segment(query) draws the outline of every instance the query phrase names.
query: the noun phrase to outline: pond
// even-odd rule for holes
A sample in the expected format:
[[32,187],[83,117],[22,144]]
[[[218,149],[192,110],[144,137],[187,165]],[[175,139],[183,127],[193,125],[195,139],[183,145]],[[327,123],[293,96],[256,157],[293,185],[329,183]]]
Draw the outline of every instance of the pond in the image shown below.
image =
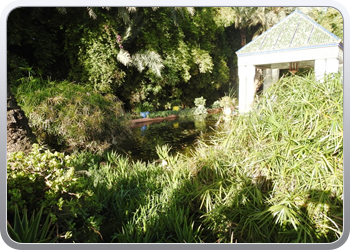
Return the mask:
[[152,161],[159,159],[155,149],[157,145],[161,146],[167,144],[172,148],[170,152],[172,155],[178,152],[186,154],[195,147],[195,143],[199,137],[209,138],[210,134],[214,133],[215,125],[221,114],[213,114],[208,116],[204,119],[196,119],[192,117],[186,117],[184,118],[180,117],[171,121],[165,121],[158,123],[154,123],[147,125],[131,127],[131,136],[120,141],[113,149],[114,150],[121,154],[130,156],[133,160]]

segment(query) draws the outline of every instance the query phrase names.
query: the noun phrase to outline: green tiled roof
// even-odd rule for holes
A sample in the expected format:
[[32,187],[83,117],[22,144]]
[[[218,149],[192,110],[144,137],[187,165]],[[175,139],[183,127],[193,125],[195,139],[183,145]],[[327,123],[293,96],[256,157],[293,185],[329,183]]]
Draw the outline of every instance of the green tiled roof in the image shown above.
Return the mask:
[[264,52],[284,50],[318,46],[336,44],[340,44],[341,39],[324,28],[299,11],[296,10],[280,22],[237,51],[237,55]]

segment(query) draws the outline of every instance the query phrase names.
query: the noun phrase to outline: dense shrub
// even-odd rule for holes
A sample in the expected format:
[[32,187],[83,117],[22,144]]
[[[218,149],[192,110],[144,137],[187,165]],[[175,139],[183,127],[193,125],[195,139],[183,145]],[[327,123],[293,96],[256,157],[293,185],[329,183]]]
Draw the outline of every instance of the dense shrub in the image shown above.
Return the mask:
[[[298,76],[286,77],[274,85],[261,97],[252,111],[245,115],[240,115],[230,126],[230,131],[217,137],[217,146],[204,148],[196,153],[203,167],[198,170],[198,177],[202,182],[205,178],[211,182],[205,184],[216,188],[203,188],[203,207],[209,212],[204,215],[207,227],[216,232],[218,238],[225,242],[235,239],[239,242],[329,242],[337,240],[342,235],[343,191],[343,90],[342,77],[338,75],[330,76],[322,82],[316,81],[312,75],[302,77]],[[207,177],[203,178],[204,172]]]
[[112,142],[113,138],[122,135],[126,130],[124,125],[127,120],[122,107],[122,103],[113,95],[94,91],[91,87],[85,86],[70,82],[57,82],[45,81],[39,78],[28,77],[23,79],[23,81],[14,91],[19,104],[29,118],[30,125],[38,137],[50,145],[62,145],[71,149],[89,149],[95,151],[100,151],[108,147]]
[[8,188],[7,205],[8,217],[12,224],[11,217],[14,216],[16,206],[21,211],[28,210],[29,214],[33,213],[37,207],[44,207],[44,213],[49,214],[56,226],[56,230],[61,238],[66,239],[73,238],[70,240],[79,241],[90,241],[94,239],[95,235],[93,228],[97,228],[95,220],[99,219],[95,215],[101,209],[101,205],[96,202],[92,190],[88,188],[83,178],[79,178],[75,172],[75,168],[71,166],[70,162],[73,158],[58,152],[53,153],[34,143],[32,152],[25,156],[22,152],[13,153],[8,156],[7,171],[7,190]]

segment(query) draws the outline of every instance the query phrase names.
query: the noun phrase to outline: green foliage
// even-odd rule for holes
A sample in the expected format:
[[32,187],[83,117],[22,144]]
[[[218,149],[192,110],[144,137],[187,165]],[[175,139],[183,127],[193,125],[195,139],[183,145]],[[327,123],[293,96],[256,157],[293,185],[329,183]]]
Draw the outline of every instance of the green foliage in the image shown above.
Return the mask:
[[330,7],[325,10],[323,9],[325,8],[318,8],[314,7],[308,14],[312,18],[321,25],[329,31],[336,35],[343,40],[343,19],[342,15],[337,9]]
[[101,150],[107,147],[111,143],[106,136],[115,135],[124,130],[124,113],[121,102],[117,100],[115,96],[108,94],[103,95],[88,87],[69,82],[52,82],[30,77],[24,79],[27,80],[13,90],[19,104],[29,118],[30,125],[38,136],[43,135],[45,143],[64,145],[74,148],[78,148],[94,150]]
[[179,111],[169,110],[165,111],[159,111],[150,113],[148,117],[151,118],[162,117],[166,117],[170,115],[178,115],[179,113]]
[[179,110],[178,114],[180,117],[193,116],[194,112],[196,108],[191,108],[191,109],[187,107],[187,108],[180,110]]
[[48,215],[42,225],[41,224],[42,218],[43,206],[37,214],[33,213],[30,219],[28,221],[27,211],[28,210],[24,209],[23,216],[21,220],[17,205],[15,208],[14,226],[13,224],[13,228],[8,221],[7,227],[9,235],[14,241],[21,243],[54,243],[58,238],[58,236],[52,237],[53,232],[54,228],[51,225],[52,221]]
[[48,149],[41,153],[42,149],[37,144],[33,144],[33,151],[26,156],[23,152],[18,152],[11,154],[7,159],[7,176],[8,198],[8,211],[14,211],[16,206],[21,210],[25,207],[33,211],[33,207],[37,202],[41,203],[37,199],[43,196],[45,187],[49,177],[58,173],[59,171],[62,175],[64,171],[64,165],[69,162],[70,158],[59,152],[51,153]]
[[221,26],[228,27],[234,24],[235,12],[233,8],[231,7],[216,7],[214,8],[216,15],[214,16],[214,20],[217,26]]
[[214,109],[219,108],[221,107],[220,102],[220,100],[216,100],[212,105],[213,110]]
[[[45,12],[40,8],[29,8],[21,7],[15,9],[9,14],[7,24],[8,30],[7,34],[8,40],[7,39],[8,60],[15,58],[19,59],[18,63],[20,67],[25,67],[29,66],[42,69],[46,76],[57,77],[65,77],[64,74],[67,70],[58,62],[62,57],[63,53],[62,36],[62,26],[66,21],[64,15],[59,15],[55,8],[45,8]],[[18,69],[17,67],[11,69],[12,73]]]
[[[49,217],[51,222],[56,224],[56,230],[59,231],[60,237],[59,241],[95,241],[100,237],[97,232],[100,221],[100,217],[96,215],[101,209],[101,205],[97,203],[92,190],[86,185],[86,181],[75,173],[75,168],[71,166],[76,164],[76,160],[72,161],[73,157],[66,156],[62,153],[56,152],[52,153],[36,144],[33,144],[33,151],[26,156],[21,152],[17,152],[9,155],[7,164],[8,214],[13,214],[19,224],[18,215],[17,209],[31,212],[35,222],[40,221],[41,211],[34,219],[34,212],[37,206],[42,206],[43,212],[49,214],[44,225],[43,231],[34,230],[35,224],[28,223],[28,228],[23,230],[31,231],[41,235],[40,241],[46,239],[46,235]],[[18,234],[18,226],[14,225],[13,230]],[[25,225],[26,215],[24,215],[22,222],[23,227]],[[20,232],[19,237],[23,241],[24,234]],[[27,238],[33,237],[35,236],[28,233]],[[8,219],[12,225],[11,219]]]
[[182,41],[182,43],[180,40],[178,49],[173,51],[172,52],[171,54],[167,56],[166,61],[167,65],[171,66],[174,68],[171,70],[175,70],[179,72],[182,79],[186,82],[191,78],[190,72],[189,71],[191,67],[189,66],[192,65],[188,62],[192,59],[190,52],[189,54],[189,49],[186,43]]
[[199,98],[196,98],[194,101],[194,102],[196,106],[196,109],[195,109],[193,114],[196,116],[202,116],[207,114],[207,109],[205,107],[206,99],[203,98],[203,96]]
[[18,78],[19,79],[29,76],[27,75],[28,71],[22,70],[25,69],[29,69],[29,68],[28,64],[24,58],[19,57],[19,56],[8,53],[7,62],[7,73],[8,83],[12,84],[10,85],[15,85],[19,84]]
[[[40,8],[18,8],[10,13],[8,20],[8,57],[9,81],[11,85],[15,85],[16,80],[24,76],[18,67],[40,68],[44,79],[49,78],[59,81],[65,79],[93,86],[98,90],[116,95],[126,104],[126,108],[131,110],[135,104],[150,99],[157,108],[164,105],[174,98],[180,98],[184,105],[191,106],[195,98],[202,95],[206,98],[208,103],[212,103],[228,90],[230,83],[237,87],[236,51],[247,42],[256,34],[263,32],[296,8],[290,7],[238,7],[158,8],[126,8],[122,7],[110,8],[48,8],[44,9]],[[333,8],[304,8],[311,17],[332,32],[342,38],[343,28],[341,13]],[[134,100],[140,93],[145,96],[139,100]]]
[[[257,104],[256,109],[249,114],[239,116],[231,125],[230,131],[219,139],[222,143],[213,148],[197,153],[210,167],[227,166],[220,169],[220,181],[225,180],[227,174],[232,183],[225,188],[224,184],[220,184],[221,188],[215,188],[203,197],[203,203],[210,212],[205,215],[208,227],[217,230],[217,234],[225,242],[229,242],[233,236],[240,242],[331,242],[339,238],[342,230],[343,160],[343,137],[342,84],[340,75],[327,78],[323,83],[318,82],[311,76],[302,77],[296,76],[286,78],[275,84],[262,98]],[[218,163],[209,163],[215,156],[220,151]],[[224,198],[218,203],[212,199],[219,195]],[[275,96],[275,101],[271,100]]]
[[154,108],[152,104],[146,101],[145,102],[138,104],[138,106],[136,108],[136,113],[140,114],[138,113],[143,112],[152,111]]
[[229,97],[231,96],[225,96],[221,98],[219,102],[220,102],[220,107],[230,107],[234,105],[235,105],[236,101],[236,99],[234,98]]
[[[196,11],[194,15],[190,15],[184,14],[177,26],[169,19],[170,9],[166,8],[159,8],[154,12],[147,12],[151,17],[150,21],[145,25],[145,29],[142,34],[138,36],[139,44],[147,44],[147,50],[154,49],[158,54],[162,55],[164,68],[162,70],[162,77],[158,78],[147,73],[142,75],[136,74],[127,80],[129,86],[134,85],[133,92],[140,88],[137,92],[145,95],[144,100],[152,100],[160,106],[166,105],[172,98],[178,98],[182,100],[184,105],[191,105],[198,92],[203,95],[213,98],[212,92],[218,92],[220,88],[224,88],[230,77],[228,64],[226,63],[228,55],[234,56],[234,52],[227,43],[222,29],[217,27],[212,20],[214,13],[208,8],[204,8]],[[151,81],[152,84],[143,84],[142,78],[146,82]],[[204,26],[206,27],[206,32],[201,31]],[[141,79],[134,80],[139,75]],[[152,90],[148,91],[150,85]],[[159,25],[165,23],[169,25]],[[123,86],[122,90],[125,94]]]
[[[163,106],[171,100],[179,98],[183,101],[184,105],[192,105],[194,98],[199,95],[204,95],[210,103],[220,96],[219,92],[226,89],[228,81],[233,80],[232,67],[231,62],[235,56],[235,46],[231,46],[233,32],[215,24],[216,13],[213,8],[119,8],[49,8],[43,12],[41,8],[19,8],[10,15],[8,24],[9,38],[8,43],[11,74],[12,83],[22,76],[14,64],[24,67],[42,68],[43,78],[49,77],[55,80],[67,79],[71,81],[81,82],[85,85],[93,86],[95,90],[117,95],[126,105],[126,109],[132,109],[134,105],[146,100],[151,100],[155,107]],[[38,21],[46,31],[38,33],[35,26]],[[136,100],[135,96],[144,96]],[[22,61],[15,62],[19,57]]]
[[203,98],[203,96],[199,98],[195,98],[194,102],[196,106],[197,107],[201,106],[205,106],[206,102],[206,99]]
[[164,66],[162,62],[164,62],[157,52],[150,50],[142,50],[132,55],[127,51],[121,43],[129,38],[131,32],[129,32],[122,38],[115,29],[119,27],[115,22],[111,23],[107,18],[106,23],[102,24],[98,33],[90,31],[88,32],[89,36],[81,40],[82,42],[79,58],[81,64],[84,65],[84,69],[88,75],[88,80],[93,83],[94,87],[99,90],[105,92],[111,92],[116,90],[124,81],[126,73],[119,64],[126,66],[134,66],[140,73],[144,71],[147,66],[149,72],[159,77],[161,76],[161,71]]
[[202,73],[210,72],[211,73],[213,68],[213,64],[212,59],[208,52],[197,48],[193,49],[191,54],[192,54],[194,61],[198,66],[199,68],[199,72]]
[[45,209],[53,209],[51,214],[59,223],[60,233],[71,239],[59,239],[63,242],[102,242],[125,243],[151,242],[168,243],[182,242],[297,243],[328,243],[338,240],[343,230],[343,88],[341,75],[330,75],[320,84],[312,75],[301,77],[296,75],[284,78],[272,86],[261,96],[252,112],[237,117],[230,122],[223,124],[223,128],[214,135],[208,144],[203,140],[199,140],[196,148],[191,151],[191,157],[171,154],[171,148],[160,143],[156,148],[159,160],[148,162],[133,161],[114,152],[109,152],[99,156],[88,153],[77,153],[67,157],[60,153],[40,152],[37,145],[27,158],[23,153],[16,153],[8,158],[8,201],[9,209],[16,204],[20,207],[31,204],[40,197]]
[[182,102],[180,99],[176,99],[171,101],[172,106],[180,106]]
[[86,34],[86,38],[82,38],[81,41],[82,45],[78,57],[80,62],[88,76],[88,80],[92,83],[95,89],[105,92],[110,92],[123,82],[125,72],[118,67],[118,61],[125,65],[129,65],[131,60],[129,53],[122,48],[119,48],[117,41],[119,35],[113,26],[108,22],[101,26],[98,33],[87,30]]
[[139,72],[141,72],[146,68],[144,67],[148,67],[150,71],[158,77],[161,77],[161,71],[164,66],[163,61],[160,55],[154,51],[142,51],[137,53],[132,56],[132,61],[133,65],[137,68]]

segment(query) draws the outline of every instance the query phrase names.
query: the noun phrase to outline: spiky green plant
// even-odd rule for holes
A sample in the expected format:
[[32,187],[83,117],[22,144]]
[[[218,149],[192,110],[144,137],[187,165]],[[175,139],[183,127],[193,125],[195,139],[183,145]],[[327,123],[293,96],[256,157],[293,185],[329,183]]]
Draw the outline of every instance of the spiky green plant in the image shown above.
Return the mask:
[[221,98],[220,101],[220,107],[230,107],[234,105],[235,105],[236,101],[235,98],[231,98],[230,96],[225,96]]
[[[205,221],[209,222],[208,226],[217,232],[224,241],[229,242],[232,233],[237,240],[243,242],[330,242],[339,238],[342,230],[343,158],[343,112],[342,81],[340,75],[329,76],[323,83],[316,81],[312,75],[302,77],[294,76],[284,78],[263,95],[251,113],[240,116],[232,122],[230,132],[221,138],[215,149],[218,153],[209,148],[203,154],[206,162],[215,157],[222,161],[221,168],[234,183],[225,191],[231,195],[222,199],[212,199],[225,190],[223,184],[208,195],[201,196],[202,202],[210,212],[205,215]],[[217,164],[207,163],[212,168],[216,169]]]
[[22,219],[20,216],[18,207],[16,205],[15,210],[13,227],[8,221],[7,223],[7,227],[9,235],[13,240],[19,243],[52,243],[56,241],[59,237],[57,236],[53,237],[53,232],[54,228],[51,221],[49,214],[43,222],[42,220],[43,206],[36,215],[33,211],[33,213],[29,220],[28,218],[27,211],[28,210],[24,209]]

